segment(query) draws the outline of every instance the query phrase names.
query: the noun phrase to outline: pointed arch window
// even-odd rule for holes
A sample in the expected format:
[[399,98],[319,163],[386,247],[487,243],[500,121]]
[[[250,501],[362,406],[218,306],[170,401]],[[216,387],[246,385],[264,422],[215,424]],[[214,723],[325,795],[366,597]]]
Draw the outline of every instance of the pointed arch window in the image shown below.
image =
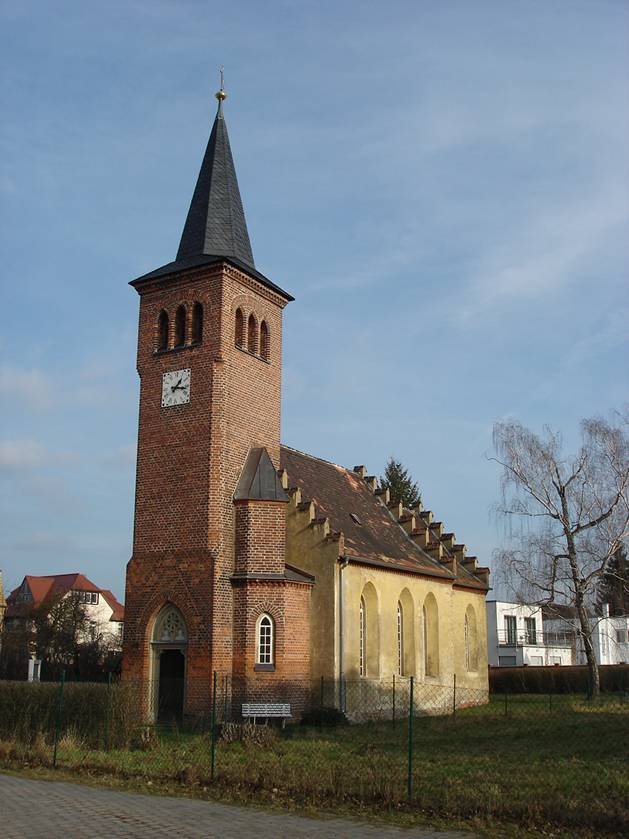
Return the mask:
[[250,353],[257,355],[258,353],[258,330],[257,321],[253,313],[251,313],[248,320],[247,333],[247,348]]
[[359,650],[358,671],[360,675],[370,679],[379,678],[380,674],[380,635],[378,594],[372,582],[368,582],[363,589],[359,603]]
[[175,342],[174,346],[177,348],[184,346],[186,341],[186,308],[181,304],[176,311],[175,322]]
[[467,608],[464,621],[464,643],[466,670],[469,672],[475,672],[478,668],[478,634],[476,618],[476,613],[470,604]]
[[201,303],[195,301],[192,312],[192,342],[197,344],[202,342],[203,334],[203,307]]
[[270,335],[268,325],[264,319],[260,326],[260,356],[266,361],[270,361]]
[[397,669],[398,675],[402,676],[404,673],[404,639],[403,635],[404,631],[403,622],[403,611],[401,603],[398,600],[397,609]]
[[167,311],[163,310],[159,313],[157,327],[157,351],[164,351],[168,349],[169,331],[169,320]]
[[361,596],[359,610],[359,676],[366,676],[366,624],[365,605],[364,598]]
[[274,664],[274,624],[273,620],[269,614],[264,613],[258,618],[256,630],[256,664],[269,666]]
[[178,644],[182,645],[187,643],[187,630],[185,621],[183,616],[179,609],[171,605],[165,607],[160,613],[157,618],[154,626],[152,639],[153,643],[168,644]]
[[242,310],[238,308],[235,314],[235,346],[239,348],[244,348],[244,316]]
[[423,635],[424,675],[430,677],[435,677],[439,675],[440,664],[439,659],[439,627],[438,606],[434,596],[431,592],[426,598],[422,611]]

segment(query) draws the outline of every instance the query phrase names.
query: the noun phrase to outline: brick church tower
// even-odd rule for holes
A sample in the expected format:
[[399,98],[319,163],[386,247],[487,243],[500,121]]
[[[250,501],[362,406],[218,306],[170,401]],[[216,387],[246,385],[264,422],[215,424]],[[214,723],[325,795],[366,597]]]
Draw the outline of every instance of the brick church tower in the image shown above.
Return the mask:
[[256,270],[238,186],[223,111],[224,90],[220,89],[218,108],[175,260],[131,282],[140,298],[137,368],[141,380],[133,554],[127,568],[123,677],[144,682],[152,715],[206,714],[211,704],[212,671],[238,678],[247,696],[270,696],[277,682],[307,683],[309,679],[309,607],[312,578],[285,565],[287,496],[277,475],[279,467],[282,310],[293,298]]

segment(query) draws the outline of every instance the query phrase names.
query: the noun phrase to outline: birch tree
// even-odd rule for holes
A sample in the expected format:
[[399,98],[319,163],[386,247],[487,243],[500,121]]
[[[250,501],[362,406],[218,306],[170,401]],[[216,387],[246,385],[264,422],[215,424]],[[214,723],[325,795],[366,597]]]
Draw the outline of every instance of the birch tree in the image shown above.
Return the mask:
[[597,592],[615,557],[627,540],[629,523],[629,444],[627,416],[618,415],[613,423],[597,418],[584,420],[581,424],[581,445],[573,455],[565,454],[561,435],[547,427],[540,436],[514,421],[495,423],[493,437],[496,457],[490,458],[502,466],[500,514],[511,522],[509,546],[498,552],[499,565],[521,600],[541,605],[564,604],[573,608],[588,667],[590,690],[594,696],[600,692],[599,673],[592,640],[594,626],[589,613],[596,600]]

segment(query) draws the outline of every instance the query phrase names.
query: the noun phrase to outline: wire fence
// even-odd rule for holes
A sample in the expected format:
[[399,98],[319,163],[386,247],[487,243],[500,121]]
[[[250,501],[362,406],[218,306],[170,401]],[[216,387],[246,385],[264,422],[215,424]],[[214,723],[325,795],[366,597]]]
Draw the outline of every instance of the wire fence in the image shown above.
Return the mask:
[[585,827],[601,834],[629,831],[626,789],[629,765],[629,693],[607,693],[595,698],[579,693],[490,693],[452,684],[427,683],[404,677],[375,680],[317,680],[311,684],[269,681],[261,691],[258,681],[216,672],[206,679],[189,681],[78,683],[62,679],[57,683],[0,682],[0,763],[26,762],[165,785],[180,784],[209,791],[214,787],[271,800],[323,805],[355,803],[371,808],[411,808],[442,816],[517,821],[526,825],[557,824],[566,829]]

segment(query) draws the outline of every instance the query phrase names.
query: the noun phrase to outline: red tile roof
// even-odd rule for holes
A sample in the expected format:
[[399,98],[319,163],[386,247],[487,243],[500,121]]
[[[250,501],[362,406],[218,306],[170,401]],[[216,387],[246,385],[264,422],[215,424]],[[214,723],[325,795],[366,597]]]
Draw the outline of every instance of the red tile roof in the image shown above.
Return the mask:
[[[112,609],[111,621],[122,621],[124,617],[124,606],[115,597],[111,591],[101,589],[84,575],[79,572],[68,574],[40,576],[26,575],[21,585],[12,591],[7,600],[7,608],[6,617],[18,616],[31,608],[35,608],[47,601],[64,595],[69,591],[87,591],[100,593]],[[17,601],[18,595],[23,588],[25,583],[32,596],[32,600],[26,603]]]
[[348,558],[448,580],[458,584],[486,590],[486,585],[466,569],[460,568],[456,576],[445,566],[422,550],[409,536],[386,506],[374,494],[364,479],[356,472],[282,445],[280,459],[282,468],[286,470],[290,487],[300,487],[302,499],[315,502],[318,517],[328,517],[332,531],[342,531],[344,535],[344,553]]
[[113,593],[109,590],[100,589],[100,592],[112,610],[112,614],[109,621],[124,621],[124,605],[119,602]]

